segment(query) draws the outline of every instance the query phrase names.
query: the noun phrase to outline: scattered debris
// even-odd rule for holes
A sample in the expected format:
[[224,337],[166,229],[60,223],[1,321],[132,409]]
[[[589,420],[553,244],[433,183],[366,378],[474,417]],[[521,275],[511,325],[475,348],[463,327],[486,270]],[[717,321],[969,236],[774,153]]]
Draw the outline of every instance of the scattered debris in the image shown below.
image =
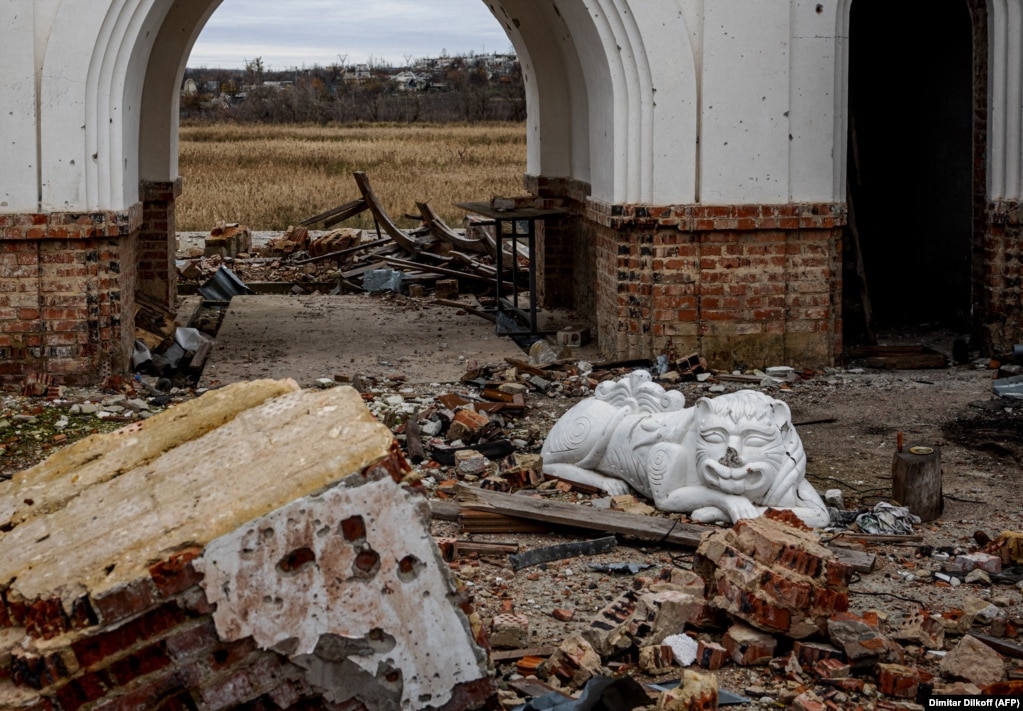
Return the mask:
[[517,571],[531,566],[568,558],[605,553],[617,547],[617,541],[614,535],[588,541],[564,544],[535,549],[508,557],[513,570]]

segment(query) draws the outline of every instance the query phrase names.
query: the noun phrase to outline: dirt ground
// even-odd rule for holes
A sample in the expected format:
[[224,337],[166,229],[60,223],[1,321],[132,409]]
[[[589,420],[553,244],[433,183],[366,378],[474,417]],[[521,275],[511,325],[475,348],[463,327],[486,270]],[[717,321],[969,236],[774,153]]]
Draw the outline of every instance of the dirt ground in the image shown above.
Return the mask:
[[[948,555],[977,549],[977,538],[1023,528],[1023,401],[994,398],[991,386],[994,372],[984,359],[973,363],[934,370],[886,371],[850,366],[813,372],[792,385],[767,389],[788,403],[808,456],[807,477],[817,490],[841,489],[847,510],[864,510],[891,498],[891,464],[900,431],[907,444],[940,448],[944,507],[941,518],[914,527],[923,540],[894,544],[868,544],[864,549],[878,556],[874,571],[856,576],[850,590],[850,607],[855,612],[878,610],[887,632],[896,629],[907,614],[922,609],[938,613],[967,605],[970,598],[992,601],[1010,623],[1023,630],[1023,585],[1010,575],[994,583],[947,586],[932,577],[946,565]],[[451,564],[456,575],[465,582],[485,625],[499,612],[513,609],[529,618],[529,646],[553,647],[586,628],[595,614],[618,596],[668,567],[689,567],[693,551],[622,540],[613,552],[513,571],[505,556],[466,557]],[[0,494],[5,478],[91,431],[112,429],[142,411],[137,404],[124,411],[124,384],[118,390],[67,390],[58,401],[0,393]],[[547,392],[531,391],[524,416],[503,418],[505,435],[523,451],[536,453],[553,422],[587,393],[557,385]],[[765,667],[745,668],[730,665],[717,672],[721,687],[750,698],[749,708],[769,708],[788,703],[801,689],[814,687],[812,679],[788,678]],[[463,383],[412,383],[400,378],[375,380],[365,396],[374,412],[390,425],[398,423],[394,408],[427,407],[440,395],[453,392],[475,397],[474,385]],[[523,550],[587,538],[579,533],[556,531],[546,534],[464,534],[454,522],[434,521],[433,535],[516,544]],[[699,397],[748,386],[712,380],[675,383],[690,405]],[[167,393],[129,392],[155,411],[197,394],[186,386]],[[872,707],[879,697],[870,682],[862,694],[820,690],[837,701],[837,708]],[[439,483],[454,476],[453,470],[428,464],[416,467],[430,498],[440,497]],[[924,343],[950,354],[949,334],[892,334],[892,342]],[[652,566],[635,576],[593,572],[589,563],[634,562]],[[408,345],[400,339],[382,339],[378,357],[387,363],[400,363]],[[910,645],[906,662],[937,673],[938,656]],[[598,508],[603,497],[580,493],[543,492],[545,496]],[[100,421],[81,404],[114,402],[112,414]],[[516,678],[515,664],[511,662],[496,665],[502,686]],[[629,659],[604,659],[606,674],[630,669]],[[429,362],[430,353],[419,353],[418,362]],[[954,635],[945,640],[948,649],[959,640]],[[273,376],[272,367],[260,377]]]
[[[992,399],[991,369],[963,366],[940,370],[890,372],[856,368],[836,369],[772,393],[789,403],[808,456],[807,477],[820,492],[841,488],[847,510],[866,510],[881,501],[891,501],[891,472],[898,431],[904,433],[906,445],[925,445],[940,448],[943,474],[944,508],[941,518],[913,527],[923,540],[904,544],[869,544],[863,549],[878,556],[875,571],[856,576],[850,590],[850,609],[855,612],[878,610],[889,632],[897,629],[907,614],[922,609],[937,613],[965,606],[971,597],[995,602],[1017,626],[1023,626],[1022,589],[1011,580],[990,585],[938,585],[930,574],[943,569],[946,554],[976,550],[975,531],[994,537],[1003,530],[1023,530],[1023,403]],[[649,576],[664,568],[690,566],[692,551],[668,549],[654,545],[624,542],[616,551],[589,559],[574,559],[516,572],[492,558],[480,562],[470,561],[456,567],[461,577],[469,579],[485,619],[497,613],[506,599],[530,618],[532,644],[557,646],[562,640],[585,629],[596,612],[637,583],[633,576],[618,576],[591,572],[588,563],[631,562],[653,566],[639,576]],[[751,699],[756,707],[770,708],[790,700],[801,685],[765,670],[729,666],[718,672],[721,686]],[[517,542],[525,549],[580,539],[578,535],[492,535],[473,538]],[[534,404],[530,418],[548,425],[578,399],[553,399]],[[906,662],[936,672],[939,657],[910,646]],[[706,384],[685,383],[680,386],[690,404],[709,390]],[[453,524],[435,524],[436,534],[458,535]],[[552,613],[557,608],[574,612],[570,622],[559,621]],[[593,496],[575,495],[579,505],[593,505]],[[870,696],[844,700],[870,706]],[[513,679],[513,666],[503,670]],[[949,636],[947,647],[959,640]]]

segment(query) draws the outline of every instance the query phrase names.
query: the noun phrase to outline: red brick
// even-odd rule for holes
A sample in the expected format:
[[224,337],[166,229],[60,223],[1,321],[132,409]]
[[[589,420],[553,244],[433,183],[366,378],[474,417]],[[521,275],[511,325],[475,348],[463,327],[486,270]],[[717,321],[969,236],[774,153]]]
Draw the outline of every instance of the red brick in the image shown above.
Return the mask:
[[171,663],[164,643],[160,642],[137,650],[129,655],[110,664],[106,669],[118,686],[125,686],[136,678],[150,674],[166,667]]
[[186,620],[184,612],[176,603],[168,603],[115,629],[90,636],[73,642],[72,649],[80,664],[84,667],[91,666],[109,656],[126,651],[138,644],[165,632]]
[[877,669],[878,687],[882,693],[892,697],[916,699],[921,686],[930,687],[934,676],[927,671],[914,667],[909,667],[898,664],[878,664]]
[[721,668],[727,660],[729,655],[728,650],[723,646],[714,642],[700,640],[698,644],[696,663],[701,667],[711,671]]
[[170,597],[199,584],[203,577],[192,565],[192,561],[202,554],[202,548],[192,547],[171,556],[166,560],[151,566],[149,570],[150,575],[160,595],[166,597]]
[[66,683],[57,692],[56,697],[59,702],[62,711],[75,711],[86,704],[100,699],[116,686],[103,672],[85,674]]
[[15,651],[12,655],[10,663],[10,678],[15,685],[37,689],[42,689],[70,676],[74,671],[59,652],[40,655]]
[[70,619],[65,615],[60,598],[47,600],[39,600],[27,605],[23,618],[23,624],[28,635],[38,639],[51,639],[71,630]]
[[111,590],[102,597],[93,597],[91,601],[93,608],[102,624],[108,626],[120,621],[139,614],[155,606],[157,601],[156,588],[150,580],[143,578]]

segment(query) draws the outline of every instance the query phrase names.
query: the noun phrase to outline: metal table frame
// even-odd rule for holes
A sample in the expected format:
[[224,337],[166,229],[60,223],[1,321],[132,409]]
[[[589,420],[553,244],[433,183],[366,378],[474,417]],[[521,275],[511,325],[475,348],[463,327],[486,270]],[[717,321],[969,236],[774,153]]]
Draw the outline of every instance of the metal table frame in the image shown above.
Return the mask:
[[[495,228],[497,278],[496,283],[496,299],[499,313],[510,313],[528,323],[528,331],[517,331],[503,330],[498,324],[498,332],[507,335],[537,335],[536,272],[536,222],[566,215],[567,211],[559,208],[541,209],[537,208],[495,209],[487,202],[455,203],[458,208],[486,217]],[[529,264],[528,269],[529,287],[528,312],[520,306],[518,247],[519,238],[526,238]],[[512,293],[510,300],[504,293],[503,277],[504,245],[507,239],[511,244]],[[506,233],[504,226],[507,222],[510,228]],[[521,224],[525,224],[525,232],[520,231]]]

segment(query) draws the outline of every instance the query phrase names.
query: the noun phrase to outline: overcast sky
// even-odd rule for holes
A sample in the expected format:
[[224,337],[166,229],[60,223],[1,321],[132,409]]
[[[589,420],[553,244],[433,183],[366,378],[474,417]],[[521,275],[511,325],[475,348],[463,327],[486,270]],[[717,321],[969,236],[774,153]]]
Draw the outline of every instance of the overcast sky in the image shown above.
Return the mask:
[[203,30],[188,61],[188,67],[243,68],[245,60],[262,57],[265,67],[276,70],[337,63],[341,54],[348,64],[366,63],[371,57],[399,67],[404,65],[406,54],[415,58],[437,56],[445,49],[449,54],[506,52],[510,50],[510,42],[497,21],[482,0],[224,0]]

